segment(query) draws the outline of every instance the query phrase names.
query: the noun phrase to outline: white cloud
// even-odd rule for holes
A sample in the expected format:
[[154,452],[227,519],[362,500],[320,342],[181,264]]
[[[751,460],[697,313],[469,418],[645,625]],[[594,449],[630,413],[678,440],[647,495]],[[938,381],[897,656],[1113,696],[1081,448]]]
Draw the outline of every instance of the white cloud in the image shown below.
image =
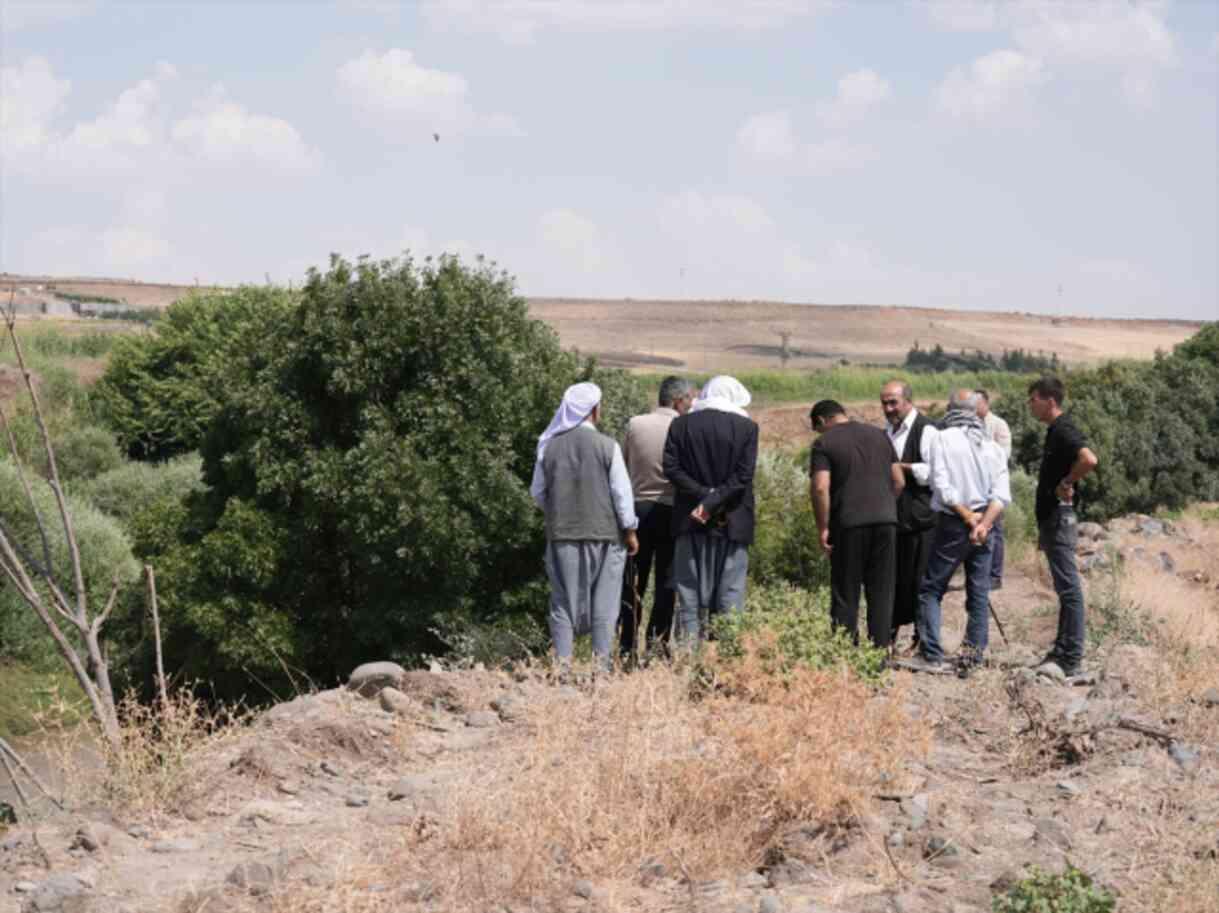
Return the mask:
[[833,100],[819,106],[818,115],[825,125],[831,127],[842,127],[861,117],[870,109],[892,98],[892,90],[890,84],[873,70],[865,68],[845,75],[838,81],[836,94]]
[[512,43],[528,42],[543,30],[594,31],[653,31],[687,28],[730,30],[760,30],[777,28],[812,17],[832,5],[831,0],[747,0],[743,2],[720,2],[716,0],[426,0],[422,8],[425,17],[434,27],[491,32]]
[[919,4],[938,26],[959,31],[1004,30],[1010,35],[1014,46],[1029,57],[1043,61],[1057,71],[1068,66],[1102,74],[1115,70],[1123,75],[1117,83],[1130,101],[1143,106],[1154,100],[1157,72],[1177,65],[1179,58],[1178,42],[1164,18],[1169,4],[1161,0],[950,0],[933,0]]
[[61,166],[72,170],[107,171],[134,167],[137,153],[163,141],[163,130],[158,110],[162,97],[161,83],[171,76],[161,76],[153,79],[146,79],[123,91],[104,113],[93,120],[79,123],[63,138],[55,142],[49,151],[49,157]]
[[172,128],[172,139],[178,151],[197,161],[219,166],[240,166],[254,164],[269,171],[290,174],[309,174],[317,171],[321,162],[321,153],[307,145],[295,127],[284,119],[252,113],[242,105],[227,98],[222,88],[217,87],[209,98],[197,105],[197,113],[176,121]]
[[869,147],[853,143],[841,136],[833,136],[821,141],[804,144],[798,141],[790,115],[785,110],[755,115],[747,119],[737,132],[737,144],[741,151],[754,162],[767,167],[779,166],[793,174],[823,176],[863,167],[876,159],[875,152]]
[[96,0],[87,0],[87,2],[60,2],[60,0],[0,0],[0,29],[9,32],[52,25],[83,17],[93,12],[98,6]]
[[500,113],[482,115],[475,112],[468,99],[469,87],[465,78],[459,74],[421,66],[410,50],[392,48],[380,55],[369,49],[359,57],[342,64],[336,73],[341,92],[356,107],[388,123],[412,123],[435,133],[472,132],[493,135],[519,136],[524,132],[511,116]]
[[844,171],[862,168],[876,160],[876,153],[871,147],[854,144],[841,137],[832,137],[828,140],[810,144],[804,151],[804,166],[811,175],[824,176]]
[[593,273],[604,267],[610,258],[606,249],[606,243],[598,226],[588,218],[570,210],[560,208],[547,211],[539,218],[538,233],[542,242],[556,249],[570,264],[587,273]]
[[56,78],[48,61],[41,57],[28,57],[17,66],[0,68],[0,155],[8,160],[28,149],[36,149],[48,141],[51,123],[70,91],[70,81]]
[[750,116],[738,130],[736,136],[738,145],[750,158],[761,163],[775,163],[788,162],[795,157],[797,146],[790,115],[785,111],[776,111]]
[[666,233],[676,236],[688,235],[692,232],[705,232],[756,235],[773,228],[773,221],[764,208],[750,197],[733,194],[704,194],[697,191],[686,191],[663,200],[659,210],[660,225]]
[[993,116],[1025,99],[1044,80],[1044,67],[1041,61],[1010,49],[1005,49],[992,52],[975,60],[968,69],[959,67],[950,72],[937,91],[937,104],[941,110],[956,117],[981,119]]

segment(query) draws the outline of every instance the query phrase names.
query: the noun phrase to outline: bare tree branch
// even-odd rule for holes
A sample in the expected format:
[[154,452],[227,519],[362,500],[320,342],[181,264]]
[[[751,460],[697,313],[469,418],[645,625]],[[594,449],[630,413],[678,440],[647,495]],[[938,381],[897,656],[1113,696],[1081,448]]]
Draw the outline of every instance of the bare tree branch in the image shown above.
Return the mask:
[[160,698],[163,708],[168,706],[168,700],[166,682],[163,664],[161,631],[154,571],[150,564],[145,564],[144,569],[147,578],[150,608],[153,621],[156,670]]

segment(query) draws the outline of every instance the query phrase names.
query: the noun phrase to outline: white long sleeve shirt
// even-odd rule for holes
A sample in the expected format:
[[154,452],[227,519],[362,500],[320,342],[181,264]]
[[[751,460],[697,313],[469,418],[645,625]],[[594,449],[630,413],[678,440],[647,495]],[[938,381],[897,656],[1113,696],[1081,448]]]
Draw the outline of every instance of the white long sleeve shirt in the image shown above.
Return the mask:
[[949,428],[938,432],[931,451],[931,479],[932,495],[931,506],[934,511],[951,512],[953,507],[961,505],[975,511],[983,511],[990,502],[999,501],[1005,508],[1011,501],[1010,482],[1006,459],[998,445],[990,440],[983,440],[981,447],[975,447],[960,428]]
[[988,437],[1000,447],[1006,459],[1010,461],[1012,450],[1012,435],[1008,423],[993,412],[988,413],[983,421]]
[[[611,463],[609,479],[611,497],[620,529],[626,530],[638,528],[638,520],[634,510],[634,501],[631,483],[625,464],[620,446],[615,442]],[[535,464],[535,468],[530,489],[530,494],[540,509],[545,510],[547,483],[543,462],[539,460]],[[596,431],[596,427],[587,421],[568,433],[578,433],[585,430]]]
[[[930,457],[932,443],[939,432],[932,424],[924,427],[920,442],[920,460],[912,464],[911,469],[914,480],[921,485],[929,485],[930,473]],[[916,408],[911,408],[904,420],[895,428],[886,422],[886,434],[892,445],[899,462],[903,455],[906,443],[914,422],[919,413]]]

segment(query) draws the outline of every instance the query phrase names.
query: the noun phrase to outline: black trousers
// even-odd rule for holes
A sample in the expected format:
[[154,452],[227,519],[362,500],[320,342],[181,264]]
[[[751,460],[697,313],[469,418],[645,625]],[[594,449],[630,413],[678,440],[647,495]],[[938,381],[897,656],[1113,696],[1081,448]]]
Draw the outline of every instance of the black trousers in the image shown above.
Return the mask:
[[891,643],[896,563],[896,523],[831,530],[831,617],[835,626],[845,627],[858,643],[858,615],[861,586],[866,596],[868,605],[867,626],[869,639],[878,647],[887,647]]
[[896,539],[896,574],[892,628],[895,633],[903,625],[916,624],[918,616],[919,589],[926,571],[935,535],[934,526],[924,531],[910,532],[898,532]]
[[629,561],[623,588],[620,647],[623,652],[634,651],[639,618],[635,618],[632,585],[638,589],[640,607],[644,604],[650,573],[655,570],[652,610],[647,631],[648,640],[653,642],[662,641],[667,643],[673,619],[675,599],[672,576],[672,567],[675,541],[671,531],[672,507],[658,502],[636,502],[634,506],[639,522],[637,531],[639,550],[633,561]]

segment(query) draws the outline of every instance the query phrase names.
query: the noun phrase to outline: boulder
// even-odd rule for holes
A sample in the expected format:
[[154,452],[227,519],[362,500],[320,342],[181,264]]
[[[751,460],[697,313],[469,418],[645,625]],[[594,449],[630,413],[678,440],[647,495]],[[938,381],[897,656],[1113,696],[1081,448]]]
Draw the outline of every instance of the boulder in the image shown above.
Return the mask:
[[381,689],[378,697],[381,708],[387,712],[398,715],[409,715],[417,709],[415,702],[396,687],[388,686]]
[[368,698],[378,695],[381,690],[387,687],[399,687],[406,674],[405,670],[397,664],[389,661],[364,663],[355,669],[349,677],[347,687]]

